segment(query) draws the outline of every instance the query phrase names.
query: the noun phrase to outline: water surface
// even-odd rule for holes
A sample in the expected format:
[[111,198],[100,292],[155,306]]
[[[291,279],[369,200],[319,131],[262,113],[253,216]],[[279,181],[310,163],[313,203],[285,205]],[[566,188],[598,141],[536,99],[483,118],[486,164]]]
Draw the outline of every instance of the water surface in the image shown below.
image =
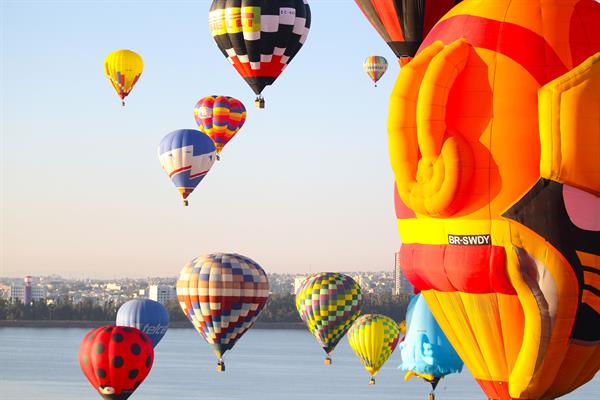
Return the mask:
[[[309,333],[302,330],[250,330],[225,357],[227,371],[221,374],[215,371],[215,357],[197,333],[191,329],[170,329],[156,349],[155,363],[149,375],[130,400],[293,400],[322,399],[340,400],[369,399],[377,400],[426,399],[430,386],[419,380],[403,381],[403,373],[395,368],[400,362],[400,354],[397,350],[378,374],[376,386],[368,386],[369,376],[352,352],[344,338],[333,353],[333,366],[323,366],[323,353]],[[88,330],[75,328],[0,328],[0,398],[14,400],[92,400],[101,398],[91,387],[79,368],[77,357],[80,341]],[[436,391],[438,400],[478,400],[486,398],[465,369],[461,374],[450,375],[441,381]],[[600,399],[600,380],[597,375],[593,381],[563,399],[582,400]]]

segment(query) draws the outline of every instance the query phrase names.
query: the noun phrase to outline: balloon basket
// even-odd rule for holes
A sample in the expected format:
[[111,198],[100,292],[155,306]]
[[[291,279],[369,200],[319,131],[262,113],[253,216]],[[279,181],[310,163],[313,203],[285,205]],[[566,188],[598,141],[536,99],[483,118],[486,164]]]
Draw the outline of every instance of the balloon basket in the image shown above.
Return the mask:
[[256,108],[259,109],[264,109],[265,107],[265,102],[264,98],[260,97],[257,97],[254,103]]
[[184,207],[188,207],[189,203],[187,199],[184,199],[183,202]]
[[324,364],[327,365],[331,365],[332,363],[332,359],[330,357],[326,357],[324,361]]
[[376,378],[372,377],[369,382],[369,385],[375,385],[375,379]]
[[217,364],[216,369],[217,372],[224,372],[225,370],[225,365],[223,361],[219,361]]
[[125,101],[123,100],[121,101],[123,108],[125,105]]

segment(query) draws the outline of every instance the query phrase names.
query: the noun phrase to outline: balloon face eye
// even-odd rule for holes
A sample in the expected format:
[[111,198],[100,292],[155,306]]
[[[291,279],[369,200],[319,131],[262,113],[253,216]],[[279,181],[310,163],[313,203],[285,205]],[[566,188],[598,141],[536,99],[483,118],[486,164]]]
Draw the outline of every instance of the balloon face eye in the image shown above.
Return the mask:
[[99,392],[102,394],[111,395],[115,393],[115,389],[113,387],[107,386],[100,386],[99,388]]

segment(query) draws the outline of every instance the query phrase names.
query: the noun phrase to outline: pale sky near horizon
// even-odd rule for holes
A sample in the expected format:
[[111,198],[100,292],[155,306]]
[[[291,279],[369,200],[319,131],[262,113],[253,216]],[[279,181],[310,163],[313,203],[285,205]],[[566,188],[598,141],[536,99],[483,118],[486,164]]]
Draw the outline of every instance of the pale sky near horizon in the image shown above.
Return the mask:
[[[321,271],[384,270],[393,268],[394,254],[400,243],[393,210],[393,180],[387,152],[387,102],[399,67],[393,54],[351,0],[311,0],[312,27],[306,44],[275,84],[265,89],[266,110],[255,110],[252,91],[222,55],[208,32],[207,17],[210,1],[0,1],[1,59],[1,255],[0,276],[46,275],[54,273],[69,277],[136,277],[177,275],[185,263],[197,255],[219,251],[240,253],[257,261],[269,272],[307,273]],[[221,158],[190,197],[190,207],[183,208],[177,191],[159,165],[156,148],[163,135],[180,128],[196,128],[192,110],[198,98],[213,94],[231,95],[243,101],[248,111],[247,123],[223,151]],[[123,108],[103,72],[103,59],[110,51],[126,47],[141,54],[145,63],[144,73]],[[374,54],[387,57],[390,68],[376,89],[361,68],[365,57]]]

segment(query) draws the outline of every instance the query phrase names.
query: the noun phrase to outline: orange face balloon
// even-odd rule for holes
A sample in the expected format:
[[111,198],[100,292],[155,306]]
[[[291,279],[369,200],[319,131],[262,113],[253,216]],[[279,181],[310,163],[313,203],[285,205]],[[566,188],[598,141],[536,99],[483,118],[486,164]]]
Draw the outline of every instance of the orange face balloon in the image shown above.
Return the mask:
[[396,212],[402,241],[401,262],[405,274],[423,295],[448,338],[490,399],[552,399],[570,392],[591,379],[600,367],[600,46],[600,4],[592,0],[464,0],[441,19],[426,38],[415,58],[402,68],[391,97],[388,124],[390,157],[396,180]]

